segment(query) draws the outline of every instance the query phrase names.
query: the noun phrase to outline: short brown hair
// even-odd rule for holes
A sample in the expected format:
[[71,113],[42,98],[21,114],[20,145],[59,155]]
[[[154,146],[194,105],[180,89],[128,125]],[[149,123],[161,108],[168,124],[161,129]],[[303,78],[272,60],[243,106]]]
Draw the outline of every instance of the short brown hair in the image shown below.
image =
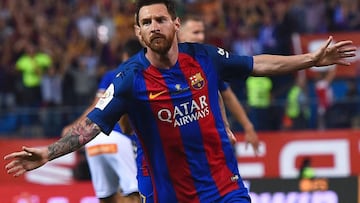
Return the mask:
[[172,18],[173,19],[175,19],[177,17],[176,10],[176,5],[174,1],[170,0],[138,0],[136,4],[136,9],[135,20],[137,25],[141,25],[139,23],[139,12],[142,7],[154,4],[164,4],[166,7],[168,11]]

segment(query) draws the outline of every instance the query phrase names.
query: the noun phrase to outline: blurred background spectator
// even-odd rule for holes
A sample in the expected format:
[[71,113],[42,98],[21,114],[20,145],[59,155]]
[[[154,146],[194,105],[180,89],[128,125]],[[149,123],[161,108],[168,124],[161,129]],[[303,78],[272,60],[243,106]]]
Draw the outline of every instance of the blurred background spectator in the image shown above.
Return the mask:
[[292,86],[289,90],[287,96],[283,124],[284,129],[289,130],[296,130],[307,129],[309,128],[310,108],[309,97],[306,82],[306,78],[303,71],[300,71],[297,75]]
[[271,93],[272,89],[272,80],[268,77],[255,77],[251,76],[247,78],[246,83],[247,99],[247,103],[249,108],[249,112],[248,114],[251,121],[253,122],[255,130],[259,131],[272,130],[272,119],[274,118],[271,112],[271,107],[272,97]]
[[328,114],[328,110],[333,106],[334,100],[334,93],[331,84],[335,77],[336,71],[337,70],[333,67],[330,68],[319,72],[319,76],[315,83],[315,90],[317,98],[317,103],[318,123],[317,127],[319,130],[323,130],[327,128],[326,121],[327,116],[329,116]]

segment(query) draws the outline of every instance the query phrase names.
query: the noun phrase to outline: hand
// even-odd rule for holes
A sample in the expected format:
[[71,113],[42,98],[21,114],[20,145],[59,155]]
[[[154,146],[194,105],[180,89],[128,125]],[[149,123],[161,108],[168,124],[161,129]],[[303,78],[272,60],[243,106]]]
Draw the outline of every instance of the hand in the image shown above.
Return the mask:
[[348,66],[351,63],[345,60],[344,59],[355,56],[356,48],[353,44],[352,46],[353,42],[349,40],[344,41],[340,41],[331,46],[330,45],[334,37],[330,36],[325,44],[319,49],[315,52],[312,53],[314,58],[315,66],[325,66],[335,64],[344,65]]
[[246,150],[249,144],[249,142],[252,146],[256,156],[257,155],[259,154],[259,140],[258,136],[253,128],[249,128],[251,129],[245,129],[245,134],[246,148]]
[[236,142],[237,141],[236,138],[230,128],[226,127],[226,131],[229,138],[231,144],[234,145]]
[[5,168],[6,169],[8,174],[13,174],[14,178],[24,174],[26,172],[37,168],[43,165],[47,162],[48,162],[48,152],[47,147],[39,148],[34,148],[22,147],[23,151],[15,152],[9,154],[4,157],[4,160],[11,160],[11,162],[6,165]]

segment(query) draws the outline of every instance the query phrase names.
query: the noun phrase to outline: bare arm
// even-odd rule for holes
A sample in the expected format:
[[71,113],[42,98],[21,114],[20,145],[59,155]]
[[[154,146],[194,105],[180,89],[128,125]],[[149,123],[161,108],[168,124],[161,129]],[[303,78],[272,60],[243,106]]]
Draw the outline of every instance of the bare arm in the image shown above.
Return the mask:
[[123,133],[127,135],[131,135],[134,134],[134,131],[132,127],[129,119],[127,114],[123,115],[120,119],[119,122],[118,122]]
[[230,127],[230,125],[227,118],[225,108],[223,99],[221,94],[219,92],[219,103],[222,116],[222,117],[224,121],[225,126],[226,128]]
[[225,105],[228,109],[233,115],[238,122],[242,125],[245,130],[252,130],[254,129],[252,124],[248,117],[247,116],[245,111],[242,105],[241,105],[233,91],[232,91],[230,87],[224,91],[221,92],[222,97]]
[[59,157],[69,153],[75,151],[80,148],[93,139],[96,135],[100,133],[101,129],[94,123],[90,120],[90,119],[86,118],[85,119],[72,126],[70,130],[66,132],[65,136],[56,142],[48,146],[48,160],[52,160]]
[[221,112],[225,127],[225,129],[229,138],[230,142],[235,145],[236,139],[230,128],[230,125],[227,118],[226,113],[226,112],[223,99],[219,91],[219,103]]
[[315,66],[325,66],[335,64],[344,65],[348,66],[351,63],[344,59],[355,56],[356,47],[352,45],[354,43],[351,41],[340,41],[330,46],[331,41],[334,39],[330,36],[327,41],[324,45],[314,52],[304,54],[288,56],[272,55],[260,55],[254,56],[254,64],[253,75],[262,76],[281,74],[292,72],[308,68]]
[[22,151],[10,153],[3,158],[6,160],[11,160],[6,166],[7,173],[12,174],[16,177],[21,175],[28,171],[35,169],[54,159],[67,154],[76,150],[83,146],[95,137],[100,131],[100,129],[97,125],[87,118],[75,125],[67,132],[65,136],[60,139],[47,147],[37,148],[22,147]]
[[244,129],[246,142],[251,144],[255,152],[255,154],[258,154],[259,140],[252,123],[248,117],[243,107],[230,87],[225,90],[221,92],[222,97],[225,105],[235,118],[242,126]]

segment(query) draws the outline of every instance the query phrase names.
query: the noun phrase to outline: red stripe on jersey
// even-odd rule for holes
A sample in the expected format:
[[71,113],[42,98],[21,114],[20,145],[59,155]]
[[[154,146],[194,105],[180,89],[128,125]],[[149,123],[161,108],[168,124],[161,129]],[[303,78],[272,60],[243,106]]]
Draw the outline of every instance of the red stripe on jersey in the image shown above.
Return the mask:
[[[198,121],[203,139],[205,151],[210,168],[211,174],[221,196],[222,196],[236,189],[239,189],[237,182],[232,182],[230,178],[234,175],[231,171],[227,166],[225,155],[222,148],[222,144],[219,133],[216,128],[216,124],[211,110],[210,108],[210,113],[206,119],[201,119]],[[205,74],[200,66],[200,64],[191,57],[185,54],[180,53],[179,60],[180,68],[184,74],[189,80],[189,85],[193,95],[193,99],[196,100],[201,96],[206,95],[207,97],[207,103],[210,104],[208,88],[208,82],[206,78]],[[210,81],[214,83],[217,83],[217,81]],[[183,67],[193,67],[191,68],[185,68]]]
[[[183,145],[179,128],[174,128],[173,123],[159,121],[157,125],[160,134],[160,138],[163,143],[167,143],[162,145],[167,164],[168,172],[170,176],[177,198],[179,202],[190,202],[195,203],[199,202],[196,190],[187,161]],[[158,117],[158,112],[162,112],[161,109],[173,109],[174,107],[165,81],[160,72],[156,68],[151,66],[143,74],[147,90],[151,108],[156,118]]]

